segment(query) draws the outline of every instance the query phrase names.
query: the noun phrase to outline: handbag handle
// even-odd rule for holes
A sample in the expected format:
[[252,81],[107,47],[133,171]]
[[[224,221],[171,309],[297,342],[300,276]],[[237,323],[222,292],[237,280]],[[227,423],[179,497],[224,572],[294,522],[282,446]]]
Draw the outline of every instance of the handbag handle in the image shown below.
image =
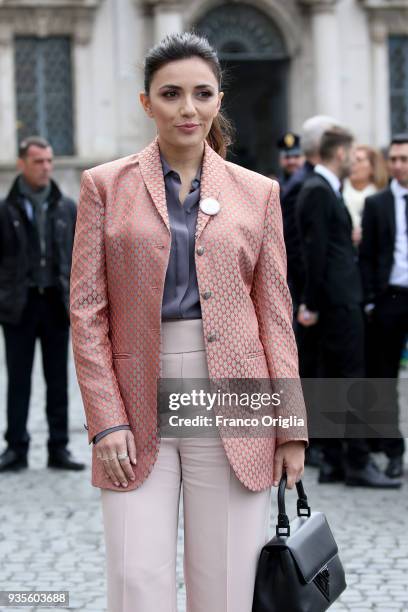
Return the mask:
[[[279,484],[278,493],[278,521],[276,525],[276,535],[279,537],[286,537],[290,536],[290,528],[289,519],[286,513],[285,502],[285,492],[287,481],[287,477],[286,473],[283,473]],[[311,509],[308,503],[307,497],[301,479],[296,483],[297,495],[298,493],[297,506],[297,514],[299,517],[303,516],[310,517],[311,513]]]

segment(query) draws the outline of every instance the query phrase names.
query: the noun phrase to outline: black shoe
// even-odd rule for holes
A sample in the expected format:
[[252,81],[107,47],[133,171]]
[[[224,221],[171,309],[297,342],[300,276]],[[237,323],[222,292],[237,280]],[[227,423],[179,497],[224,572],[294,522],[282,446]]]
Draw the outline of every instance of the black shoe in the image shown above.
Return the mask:
[[19,453],[11,448],[7,448],[0,456],[0,472],[13,471],[18,471],[24,469],[28,467],[27,455]]
[[333,483],[340,482],[344,481],[345,475],[344,469],[339,466],[334,466],[324,461],[320,465],[320,470],[318,480],[318,482],[322,484],[329,483]]
[[49,451],[48,462],[48,467],[58,469],[66,470],[79,471],[85,469],[85,464],[74,461],[71,457],[71,452],[67,449],[63,448],[55,451]]
[[373,461],[369,461],[365,467],[360,469],[348,469],[347,471],[345,484],[348,486],[357,486],[377,488],[399,488],[402,484],[400,480],[393,479],[382,473],[378,467]]
[[394,478],[398,478],[402,477],[403,473],[403,460],[401,456],[395,457],[390,457],[385,473],[386,476],[392,479]]
[[310,467],[321,467],[323,460],[322,453],[320,449],[312,446],[306,449],[305,454],[305,464]]

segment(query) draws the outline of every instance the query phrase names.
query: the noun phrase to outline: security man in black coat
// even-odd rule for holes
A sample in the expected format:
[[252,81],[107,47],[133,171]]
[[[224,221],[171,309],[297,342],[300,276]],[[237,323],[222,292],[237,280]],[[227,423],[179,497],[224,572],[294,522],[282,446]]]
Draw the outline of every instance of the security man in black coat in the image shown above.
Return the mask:
[[70,268],[76,217],[76,203],[63,195],[51,176],[53,161],[53,150],[47,141],[39,137],[29,137],[22,142],[19,149],[18,167],[20,171],[4,201],[0,202],[0,323],[3,327],[8,378],[7,403],[7,427],[5,438],[8,446],[0,456],[0,472],[23,469],[29,465],[27,460],[30,438],[27,428],[27,422],[31,388],[31,378],[36,340],[41,342],[43,370],[47,388],[46,397],[46,413],[49,427],[48,450],[48,467],[81,471],[85,465],[74,461],[68,448],[68,403],[67,380],[69,325],[68,309]]

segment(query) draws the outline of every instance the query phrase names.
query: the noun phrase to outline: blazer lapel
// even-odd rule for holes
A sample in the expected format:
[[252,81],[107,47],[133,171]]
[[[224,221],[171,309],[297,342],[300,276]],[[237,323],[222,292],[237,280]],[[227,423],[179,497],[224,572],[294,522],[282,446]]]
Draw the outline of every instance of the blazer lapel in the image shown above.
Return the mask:
[[139,153],[139,165],[143,180],[155,206],[163,220],[170,233],[170,227],[166,199],[165,186],[157,136],[154,141]]
[[[170,227],[166,199],[165,187],[157,137],[153,142],[140,152],[139,157],[139,165],[143,180],[155,206],[169,231]],[[213,198],[220,201],[222,189],[225,179],[225,161],[205,142],[200,190],[200,199]],[[199,209],[197,219],[195,239],[198,239],[211,217]]]
[[[221,211],[217,214],[222,214],[222,188],[225,183],[226,178],[225,173],[225,160],[220,156],[205,142],[201,179],[200,192],[200,200],[207,198],[212,198],[218,200],[221,205]],[[199,208],[197,219],[195,239],[197,241],[207,224],[213,216],[205,213]]]

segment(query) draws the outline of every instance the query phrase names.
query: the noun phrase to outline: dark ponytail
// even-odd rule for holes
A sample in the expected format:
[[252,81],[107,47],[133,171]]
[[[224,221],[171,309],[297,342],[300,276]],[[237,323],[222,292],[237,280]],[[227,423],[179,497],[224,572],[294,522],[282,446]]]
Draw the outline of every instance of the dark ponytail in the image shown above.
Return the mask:
[[207,142],[219,155],[225,159],[227,152],[228,146],[232,144],[232,137],[233,129],[229,120],[220,111],[214,119],[209,133],[207,137]]
[[[187,59],[193,57],[198,57],[204,60],[211,68],[218,82],[219,89],[221,89],[222,71],[217,54],[206,38],[202,37],[190,32],[186,32],[181,34],[173,34],[169,35],[151,49],[150,49],[145,58],[144,65],[144,80],[145,94],[149,94],[150,87],[154,74],[163,66],[172,61]],[[207,142],[218,154],[225,158],[228,146],[232,143],[232,136],[233,130],[230,122],[220,111],[217,116],[213,121],[210,131],[207,137]]]

